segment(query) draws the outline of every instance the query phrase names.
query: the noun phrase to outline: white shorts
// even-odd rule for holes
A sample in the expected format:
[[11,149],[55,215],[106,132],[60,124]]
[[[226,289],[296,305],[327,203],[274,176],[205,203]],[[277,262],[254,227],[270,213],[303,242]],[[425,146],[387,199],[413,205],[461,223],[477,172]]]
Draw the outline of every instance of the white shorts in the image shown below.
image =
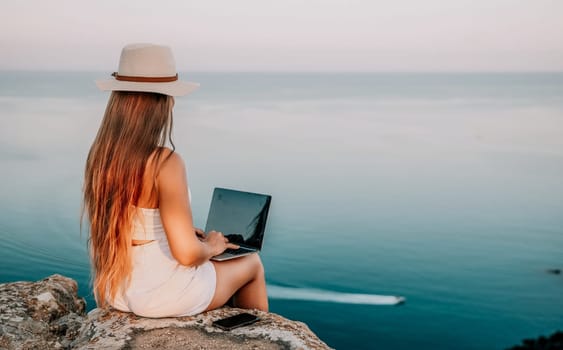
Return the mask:
[[214,266],[210,261],[196,267],[189,267],[181,265],[172,257],[167,239],[153,241],[147,244],[132,247],[133,269],[129,286],[122,292],[117,295],[115,299],[110,301],[110,305],[119,310],[127,312],[132,312],[140,316],[156,318],[169,317],[189,316],[200,313],[206,310],[213,298],[216,286],[216,274]]

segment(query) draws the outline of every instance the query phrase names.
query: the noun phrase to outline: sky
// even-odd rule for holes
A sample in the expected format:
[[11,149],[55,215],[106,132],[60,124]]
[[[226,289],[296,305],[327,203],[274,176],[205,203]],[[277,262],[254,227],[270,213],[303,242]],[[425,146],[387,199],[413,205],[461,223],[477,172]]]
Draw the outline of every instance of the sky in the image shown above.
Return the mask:
[[121,48],[126,44],[138,42],[165,44],[173,47],[179,71],[374,71],[378,72],[413,71],[563,71],[563,0],[275,0],[203,0],[133,1],[19,0],[2,2],[0,14],[0,70],[116,70]]

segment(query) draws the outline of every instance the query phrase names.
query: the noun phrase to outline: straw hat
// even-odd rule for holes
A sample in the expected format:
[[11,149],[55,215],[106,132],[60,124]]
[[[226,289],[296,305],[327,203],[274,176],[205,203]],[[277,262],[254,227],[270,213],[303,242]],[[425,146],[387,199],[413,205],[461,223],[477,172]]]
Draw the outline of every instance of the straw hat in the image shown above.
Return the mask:
[[185,95],[193,91],[199,87],[198,83],[180,81],[176,70],[175,61],[171,49],[165,46],[150,44],[132,44],[124,47],[121,53],[118,71],[112,74],[113,78],[100,80],[96,80],[96,84],[101,90],[108,91],[128,91],[151,92],[174,96],[180,96]]

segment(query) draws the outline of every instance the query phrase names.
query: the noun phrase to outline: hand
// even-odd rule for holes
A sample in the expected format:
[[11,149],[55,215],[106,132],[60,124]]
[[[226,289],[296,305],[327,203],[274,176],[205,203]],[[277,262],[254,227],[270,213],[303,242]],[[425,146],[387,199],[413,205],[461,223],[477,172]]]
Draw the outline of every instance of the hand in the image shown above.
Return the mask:
[[199,228],[195,228],[195,233],[198,238],[201,241],[205,240],[206,236],[203,230]]
[[214,231],[210,231],[207,235],[204,241],[211,247],[212,251],[212,256],[218,255],[224,252],[227,248],[233,249],[237,249],[240,247],[232,243],[229,243],[227,238],[220,232]]

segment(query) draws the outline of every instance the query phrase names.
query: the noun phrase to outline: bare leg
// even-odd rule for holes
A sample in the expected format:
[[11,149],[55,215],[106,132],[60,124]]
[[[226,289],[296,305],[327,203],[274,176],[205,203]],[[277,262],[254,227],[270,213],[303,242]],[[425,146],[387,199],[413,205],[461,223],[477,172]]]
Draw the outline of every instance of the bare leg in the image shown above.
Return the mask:
[[215,309],[226,304],[233,295],[234,297],[234,306],[249,309],[256,309],[268,311],[268,303],[263,265],[258,254],[251,254],[251,255],[222,262],[218,262],[212,261],[215,267],[217,280],[215,294],[207,310]]

